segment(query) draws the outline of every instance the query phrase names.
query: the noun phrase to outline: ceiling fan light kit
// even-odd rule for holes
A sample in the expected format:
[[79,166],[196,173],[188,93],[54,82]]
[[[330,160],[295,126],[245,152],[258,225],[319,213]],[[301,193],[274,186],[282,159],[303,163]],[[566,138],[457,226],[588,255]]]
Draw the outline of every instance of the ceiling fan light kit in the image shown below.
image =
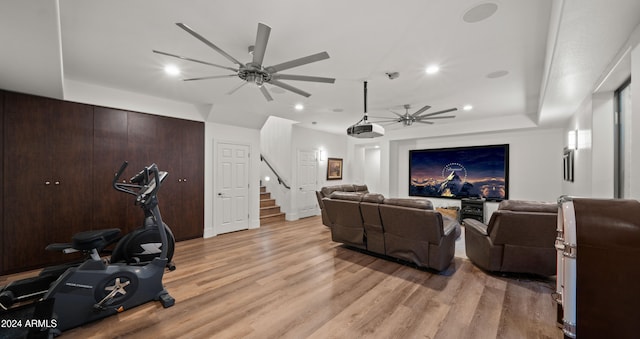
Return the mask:
[[255,83],[267,101],[272,101],[273,99],[266,88],[262,85],[267,84],[276,86],[288,91],[307,97],[311,96],[311,94],[281,81],[286,80],[326,83],[334,83],[336,79],[323,77],[285,74],[281,74],[277,72],[330,58],[327,52],[322,52],[289,61],[275,65],[266,67],[262,66],[271,29],[271,28],[265,24],[259,23],[255,44],[248,47],[249,52],[252,56],[252,61],[245,64],[241,62],[196,32],[188,26],[182,23],[176,23],[176,25],[214,50],[236,65],[236,68],[219,65],[174,54],[153,50],[154,53],[224,69],[236,72],[233,74],[208,76],[184,79],[184,81],[188,81],[234,77],[236,76],[244,81],[241,85],[231,90],[228,94],[231,94],[247,83]]

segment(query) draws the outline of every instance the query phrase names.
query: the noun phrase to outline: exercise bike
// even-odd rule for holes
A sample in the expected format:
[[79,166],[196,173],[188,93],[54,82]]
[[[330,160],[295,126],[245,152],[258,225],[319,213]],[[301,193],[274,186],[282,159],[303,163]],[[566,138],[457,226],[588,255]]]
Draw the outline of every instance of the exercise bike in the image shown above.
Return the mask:
[[[74,235],[72,243],[66,244],[56,244],[52,247],[68,251],[82,251],[88,253],[88,259],[79,265],[67,268],[49,287],[39,301],[35,303],[32,318],[45,320],[44,326],[34,331],[33,327],[29,331],[31,336],[45,333],[54,334],[117,313],[153,300],[160,301],[164,308],[172,306],[175,302],[161,283],[165,268],[172,270],[176,268],[170,260],[173,254],[175,240],[169,228],[163,223],[158,204],[157,194],[167,173],[159,170],[155,164],[146,167],[132,178],[129,184],[120,182],[120,177],[128,165],[125,161],[113,179],[113,186],[116,190],[136,196],[135,204],[143,208],[145,216],[143,227],[123,237],[117,244],[109,261],[101,258],[99,252],[111,243],[119,234],[119,229],[111,229],[88,231]],[[14,309],[0,310],[3,319],[11,319],[11,313]],[[25,314],[25,305],[15,309],[16,313]],[[46,280],[56,273],[46,273]],[[38,285],[45,284],[39,280]],[[10,291],[5,287],[3,292]]]

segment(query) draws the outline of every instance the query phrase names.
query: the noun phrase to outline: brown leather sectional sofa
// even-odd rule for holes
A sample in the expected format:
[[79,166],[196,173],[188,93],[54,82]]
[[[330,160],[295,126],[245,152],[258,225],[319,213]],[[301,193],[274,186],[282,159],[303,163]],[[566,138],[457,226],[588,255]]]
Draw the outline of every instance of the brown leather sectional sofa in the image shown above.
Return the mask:
[[333,191],[329,196],[322,198],[323,209],[331,229],[332,240],[359,249],[413,263],[418,266],[441,271],[449,267],[455,252],[455,240],[460,234],[460,225],[455,219],[447,217],[434,210],[431,202],[426,199],[403,199],[385,198],[380,194],[337,191]]

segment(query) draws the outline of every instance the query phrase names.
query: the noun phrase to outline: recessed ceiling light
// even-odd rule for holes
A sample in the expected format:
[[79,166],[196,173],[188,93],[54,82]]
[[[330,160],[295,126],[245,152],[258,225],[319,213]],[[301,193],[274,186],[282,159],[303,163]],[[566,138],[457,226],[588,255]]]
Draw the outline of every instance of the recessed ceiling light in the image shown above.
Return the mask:
[[175,76],[179,75],[181,72],[179,68],[177,66],[173,65],[166,65],[164,68],[165,73],[169,74],[167,75]]
[[300,111],[304,109],[304,106],[301,104],[297,104],[293,107],[298,111]]
[[464,107],[463,105],[463,110],[468,111],[473,109],[473,106],[471,105],[465,105]]
[[425,69],[425,72],[428,74],[434,74],[439,72],[439,66],[435,65],[431,65]]

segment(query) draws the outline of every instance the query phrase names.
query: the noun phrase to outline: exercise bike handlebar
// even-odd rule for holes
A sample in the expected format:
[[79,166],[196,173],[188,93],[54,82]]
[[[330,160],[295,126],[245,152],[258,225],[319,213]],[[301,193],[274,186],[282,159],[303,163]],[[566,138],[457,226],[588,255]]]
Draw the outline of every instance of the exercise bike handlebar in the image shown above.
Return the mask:
[[[120,182],[120,178],[128,165],[128,161],[124,161],[117,173],[115,174],[112,185],[116,190],[133,195],[138,196],[136,201],[143,203],[147,200],[146,197],[155,195],[159,189],[161,183],[167,175],[167,172],[159,171],[156,164],[154,163],[146,167],[129,180],[130,183]],[[149,183],[150,174],[153,174],[153,181]]]
[[[157,194],[162,182],[168,173],[164,171],[159,171],[157,165],[154,163],[146,167],[130,179],[130,184],[123,182],[119,182],[122,175],[128,165],[128,161],[124,161],[120,168],[114,177],[112,185],[116,190],[137,196],[136,200],[136,204],[140,204],[144,208],[149,210],[156,220],[158,227],[162,244],[160,259],[167,260],[167,251],[168,239],[165,230],[164,224],[158,207]],[[150,173],[153,177],[153,181],[149,183]],[[137,189],[137,191],[132,190]]]

